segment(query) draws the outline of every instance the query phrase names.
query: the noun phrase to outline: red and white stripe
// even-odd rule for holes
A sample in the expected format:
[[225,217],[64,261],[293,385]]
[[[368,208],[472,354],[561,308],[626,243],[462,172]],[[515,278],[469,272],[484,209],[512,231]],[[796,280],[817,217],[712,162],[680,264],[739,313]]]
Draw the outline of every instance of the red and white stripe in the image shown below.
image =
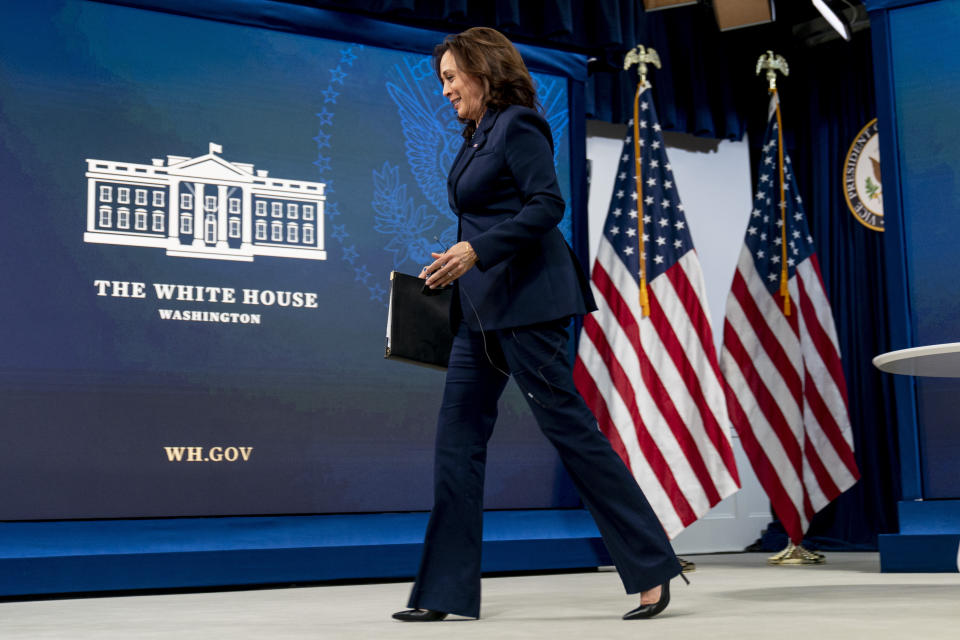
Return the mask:
[[792,541],[799,544],[813,515],[857,481],[859,474],[854,458],[846,388],[835,327],[815,253],[801,262],[788,282],[792,313],[786,317],[781,296],[771,294],[758,273],[747,245],[743,246],[726,308],[723,345],[720,361],[726,384],[727,407],[746,453],[759,480]]
[[652,312],[644,319],[638,303],[638,284],[603,236],[590,279],[599,310],[585,317],[574,374],[576,385],[597,417],[600,428],[632,472],[671,539],[740,486],[732,449],[724,393],[710,326],[701,268],[695,250],[690,250],[671,268],[647,284]]

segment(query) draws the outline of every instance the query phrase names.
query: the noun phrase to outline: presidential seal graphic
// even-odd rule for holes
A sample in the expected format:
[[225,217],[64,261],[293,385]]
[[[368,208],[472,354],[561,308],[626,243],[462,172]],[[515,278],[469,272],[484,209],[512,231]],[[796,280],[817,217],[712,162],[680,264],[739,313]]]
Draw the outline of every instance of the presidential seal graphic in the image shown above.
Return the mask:
[[884,228],[880,154],[879,152],[877,119],[873,118],[857,135],[846,156],[843,179],[845,199],[851,211],[858,221],[870,229],[883,232]]
[[87,224],[84,242],[139,247],[164,248],[169,256],[253,262],[255,256],[325,260],[324,231],[325,183],[277,178],[249,163],[229,162],[220,157],[223,147],[211,141],[208,153],[198,157],[168,156],[164,159],[153,159],[150,165],[87,158]]

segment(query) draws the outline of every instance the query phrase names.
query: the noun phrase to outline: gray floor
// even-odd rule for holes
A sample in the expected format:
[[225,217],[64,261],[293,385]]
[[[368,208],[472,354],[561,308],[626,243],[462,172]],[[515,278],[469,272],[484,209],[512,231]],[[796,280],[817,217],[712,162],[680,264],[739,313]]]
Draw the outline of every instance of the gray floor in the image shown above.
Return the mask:
[[658,619],[624,622],[619,616],[638,602],[638,597],[624,596],[616,573],[609,571],[573,574],[485,578],[482,620],[455,619],[431,624],[397,623],[388,614],[403,607],[410,583],[307,587],[224,592],[0,602],[0,639],[227,638],[233,640],[295,638],[535,638],[591,640],[595,638],[710,639],[758,638],[815,640],[861,638],[873,640],[915,638],[960,639],[960,574],[880,574],[877,553],[830,553],[826,566],[772,567],[765,565],[766,554],[745,554],[690,556],[698,565],[690,586],[674,580],[672,604]]

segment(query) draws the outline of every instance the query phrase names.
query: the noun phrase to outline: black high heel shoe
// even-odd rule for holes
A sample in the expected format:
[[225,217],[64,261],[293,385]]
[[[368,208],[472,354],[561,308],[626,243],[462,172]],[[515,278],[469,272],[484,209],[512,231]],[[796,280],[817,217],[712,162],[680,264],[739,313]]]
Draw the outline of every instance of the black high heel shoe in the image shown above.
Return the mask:
[[[670,601],[670,589],[669,591],[670,582],[668,581],[661,586],[661,592],[659,600],[655,603],[651,604],[642,604],[636,608],[629,611],[622,616],[624,620],[646,619],[651,618],[659,614],[666,609]],[[680,577],[689,585],[689,580],[681,572]]]
[[392,614],[392,618],[406,622],[421,622],[440,621],[444,619],[448,614],[444,612],[426,609],[409,609]]

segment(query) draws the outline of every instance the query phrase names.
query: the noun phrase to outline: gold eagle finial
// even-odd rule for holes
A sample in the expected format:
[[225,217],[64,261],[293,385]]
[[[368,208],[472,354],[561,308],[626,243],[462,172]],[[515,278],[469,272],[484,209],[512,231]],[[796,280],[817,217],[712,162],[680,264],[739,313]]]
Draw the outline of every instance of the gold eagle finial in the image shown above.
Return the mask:
[[661,68],[661,63],[658,55],[655,49],[646,47],[643,45],[639,45],[628,51],[625,56],[623,69],[627,70],[636,63],[638,66],[638,73],[641,86],[645,86],[647,82],[648,63],[654,65],[657,69]]
[[776,72],[779,71],[785,76],[789,76],[789,67],[786,60],[782,56],[775,54],[769,49],[765,54],[761,55],[757,62],[756,73],[758,76],[762,70],[766,69],[766,78],[768,81],[770,90],[776,89]]

